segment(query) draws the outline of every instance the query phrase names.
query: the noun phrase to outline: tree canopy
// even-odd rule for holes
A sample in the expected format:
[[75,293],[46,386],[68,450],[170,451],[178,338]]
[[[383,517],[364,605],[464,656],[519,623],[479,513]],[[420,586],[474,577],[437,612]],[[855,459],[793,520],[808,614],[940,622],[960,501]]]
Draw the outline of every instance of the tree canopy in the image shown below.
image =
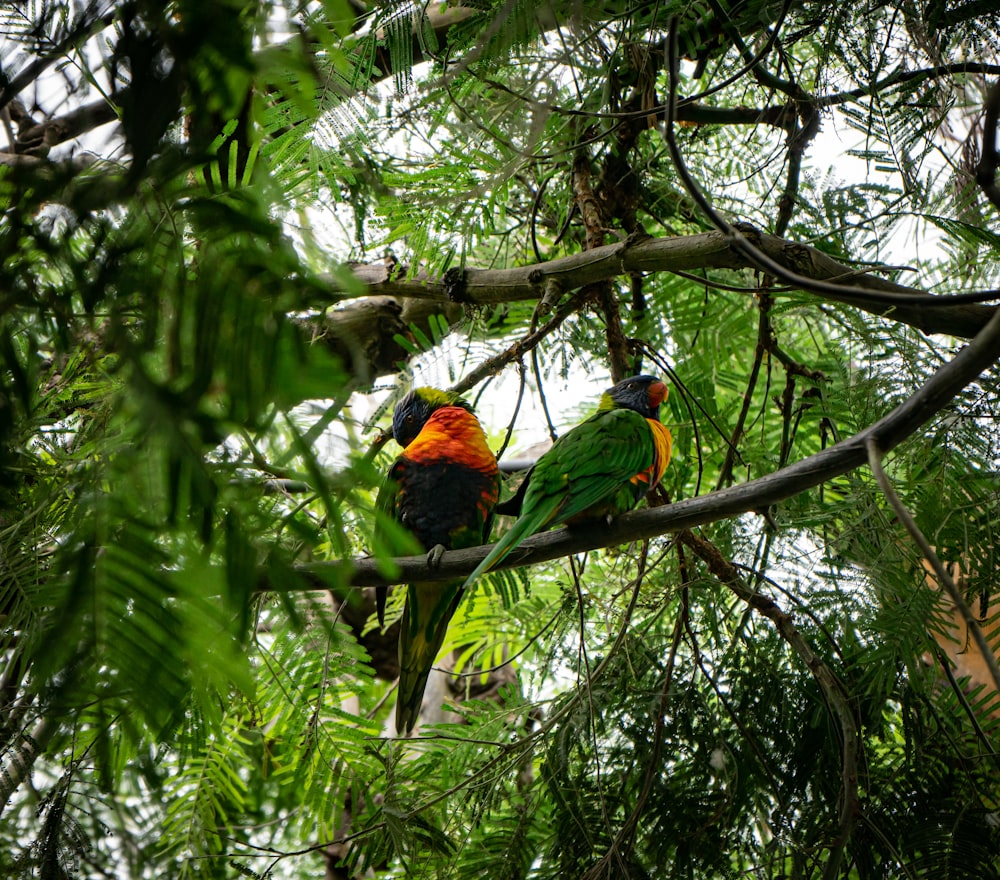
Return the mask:
[[[1000,623],[996,609],[998,472],[1000,16],[992,3],[717,0],[588,3],[181,0],[38,0],[0,8],[0,456],[0,865],[8,876],[62,877],[965,878],[1000,877]],[[374,621],[374,587],[469,574],[487,548],[448,551],[435,568],[397,532],[376,529],[378,485],[398,449],[387,433],[393,404],[415,383],[451,388],[474,402],[504,472],[506,497],[545,444],[588,414],[610,382],[642,371],[666,380],[674,459],[643,510],[530,538],[462,600],[412,739],[392,729],[400,590],[392,592],[385,632]]]

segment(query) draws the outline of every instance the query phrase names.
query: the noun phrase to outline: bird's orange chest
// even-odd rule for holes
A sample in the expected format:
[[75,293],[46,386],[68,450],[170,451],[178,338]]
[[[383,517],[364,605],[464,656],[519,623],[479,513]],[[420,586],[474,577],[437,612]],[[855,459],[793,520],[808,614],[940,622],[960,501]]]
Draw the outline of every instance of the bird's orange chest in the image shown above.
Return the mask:
[[672,443],[672,436],[668,428],[658,421],[651,419],[645,419],[649,427],[654,448],[654,454],[653,459],[649,467],[638,473],[630,479],[631,483],[644,486],[648,489],[658,484],[664,473],[671,457]]
[[417,438],[405,448],[404,454],[407,459],[420,464],[428,464],[445,461],[462,465],[489,474],[496,474],[498,470],[496,458],[488,446],[484,432],[475,416],[463,409],[455,407],[447,407],[435,412],[426,423]]

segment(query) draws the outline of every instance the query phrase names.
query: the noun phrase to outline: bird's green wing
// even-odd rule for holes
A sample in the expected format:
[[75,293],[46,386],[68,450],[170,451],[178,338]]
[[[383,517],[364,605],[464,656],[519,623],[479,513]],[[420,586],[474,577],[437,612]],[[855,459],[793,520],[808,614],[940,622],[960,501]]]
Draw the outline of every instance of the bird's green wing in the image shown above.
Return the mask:
[[400,671],[396,710],[396,727],[400,734],[410,732],[419,716],[424,692],[431,669],[444,641],[448,626],[458,606],[462,593],[462,581],[411,583],[407,588],[407,598],[400,627],[399,656]]
[[552,525],[557,525],[582,514],[597,516],[606,514],[615,515],[631,508],[645,492],[648,485],[633,483],[632,478],[650,468],[655,458],[655,447],[646,418],[630,409],[599,412],[564,435],[538,461],[532,470],[519,517],[465,581],[466,587],[501,561],[527,537]]
[[613,410],[596,414],[561,437],[552,448],[535,466],[524,502],[522,516],[547,499],[557,496],[563,498],[545,525],[561,523],[585,513],[615,515],[633,507],[645,487],[637,487],[632,481],[636,475],[648,469],[655,460],[655,447],[646,418],[631,410]]
[[384,536],[384,523],[388,520],[396,518],[397,504],[400,486],[396,474],[396,468],[395,463],[384,476],[376,500],[376,510],[379,515],[376,524],[376,538]]

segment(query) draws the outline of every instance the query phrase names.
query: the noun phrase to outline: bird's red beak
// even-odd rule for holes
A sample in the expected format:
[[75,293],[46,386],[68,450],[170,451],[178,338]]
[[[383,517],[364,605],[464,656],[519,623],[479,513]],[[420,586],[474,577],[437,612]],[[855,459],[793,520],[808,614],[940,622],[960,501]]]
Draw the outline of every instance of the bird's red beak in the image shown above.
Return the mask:
[[648,391],[648,395],[651,405],[658,406],[666,399],[668,392],[667,386],[661,381],[656,381],[649,386]]

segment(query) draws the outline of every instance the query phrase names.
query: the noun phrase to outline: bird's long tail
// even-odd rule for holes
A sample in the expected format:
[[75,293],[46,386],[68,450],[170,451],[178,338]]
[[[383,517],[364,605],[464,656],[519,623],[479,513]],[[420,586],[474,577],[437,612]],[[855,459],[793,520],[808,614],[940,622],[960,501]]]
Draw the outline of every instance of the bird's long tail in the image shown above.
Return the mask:
[[520,517],[500,539],[489,553],[469,576],[462,586],[463,591],[481,575],[490,571],[497,565],[525,539],[546,526],[553,519],[562,500],[562,497],[553,497],[535,506],[533,510]]
[[396,721],[397,732],[401,734],[409,733],[418,719],[429,674],[442,645],[450,622],[457,608],[461,595],[461,581],[417,583],[409,585],[399,636],[399,681],[397,694]]

